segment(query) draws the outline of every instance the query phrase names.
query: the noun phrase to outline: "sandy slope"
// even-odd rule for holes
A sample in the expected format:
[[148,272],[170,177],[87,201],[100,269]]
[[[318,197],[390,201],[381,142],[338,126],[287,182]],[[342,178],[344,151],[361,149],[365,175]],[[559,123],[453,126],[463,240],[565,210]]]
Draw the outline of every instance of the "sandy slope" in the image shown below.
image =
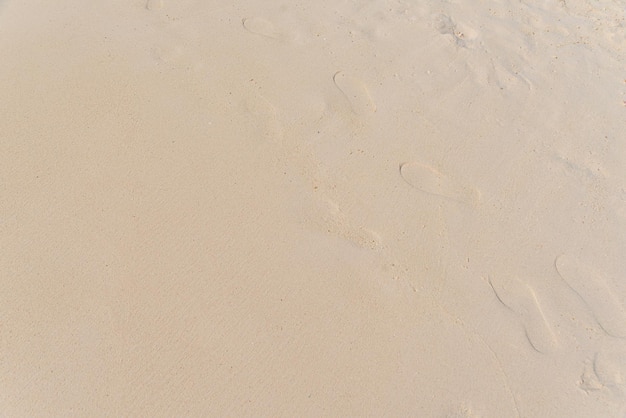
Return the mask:
[[336,416],[507,417],[626,417],[626,2],[622,0],[451,2],[388,1],[226,2],[192,0],[36,1],[4,0],[0,6],[0,413],[9,417],[58,416]]

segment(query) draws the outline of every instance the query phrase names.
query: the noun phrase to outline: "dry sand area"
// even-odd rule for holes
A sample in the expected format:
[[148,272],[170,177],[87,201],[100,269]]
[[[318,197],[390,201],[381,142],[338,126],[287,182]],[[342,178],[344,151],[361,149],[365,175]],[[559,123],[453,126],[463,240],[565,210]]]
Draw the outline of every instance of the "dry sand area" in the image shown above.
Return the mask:
[[317,1],[205,0],[1,0],[0,5],[0,417],[366,417],[626,417],[626,0],[321,0]]

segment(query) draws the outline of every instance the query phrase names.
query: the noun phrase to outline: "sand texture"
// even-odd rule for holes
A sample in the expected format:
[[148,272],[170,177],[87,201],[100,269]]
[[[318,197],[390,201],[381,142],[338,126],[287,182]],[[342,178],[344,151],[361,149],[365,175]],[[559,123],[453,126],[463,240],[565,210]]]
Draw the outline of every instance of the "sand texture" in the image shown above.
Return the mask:
[[626,0],[481,1],[347,0],[292,1],[138,0],[83,1],[0,0],[0,417],[495,417],[626,417]]

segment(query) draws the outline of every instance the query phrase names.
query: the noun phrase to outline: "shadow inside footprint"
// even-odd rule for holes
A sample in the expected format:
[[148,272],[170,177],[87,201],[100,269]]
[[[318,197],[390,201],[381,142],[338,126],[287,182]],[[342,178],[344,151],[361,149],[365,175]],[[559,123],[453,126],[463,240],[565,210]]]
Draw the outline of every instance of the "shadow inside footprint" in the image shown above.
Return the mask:
[[626,393],[626,349],[602,349],[596,354],[593,365],[593,369],[600,383],[605,387],[618,393]]
[[163,0],[147,0],[145,7],[147,10],[154,11],[162,9],[163,5]]
[[585,303],[598,323],[607,334],[615,337],[626,338],[626,312],[602,275],[576,259],[566,255],[561,255],[555,259],[555,266],[560,276],[568,285]]
[[328,234],[336,236],[360,248],[372,250],[379,248],[381,238],[377,233],[370,229],[361,225],[356,224],[347,218],[336,203],[329,199],[322,198],[318,201],[314,212],[312,212],[309,218],[316,229],[327,232]]
[[435,28],[443,35],[451,35],[456,44],[460,47],[466,48],[471,46],[472,42],[476,39],[478,35],[476,31],[469,27],[464,25],[460,25],[453,21],[450,16],[441,14],[435,18]]
[[348,75],[341,70],[334,75],[333,80],[338,89],[345,95],[349,102],[353,111],[358,115],[364,115],[376,112],[376,107],[365,84],[357,78]]
[[518,315],[525,329],[527,339],[533,348],[537,351],[543,353],[549,353],[555,351],[558,347],[558,341],[543,311],[536,293],[531,286],[517,279],[512,279],[505,281],[489,277],[489,282],[496,296],[500,303]]
[[272,22],[260,17],[254,17],[250,18],[246,18],[241,21],[245,29],[252,33],[274,39],[278,39],[281,37],[281,33]]
[[479,196],[477,190],[469,187],[464,187],[460,184],[452,180],[434,168],[427,165],[414,162],[408,162],[400,165],[400,173],[405,182],[417,190],[430,194],[450,199],[457,202],[469,204],[477,202]]

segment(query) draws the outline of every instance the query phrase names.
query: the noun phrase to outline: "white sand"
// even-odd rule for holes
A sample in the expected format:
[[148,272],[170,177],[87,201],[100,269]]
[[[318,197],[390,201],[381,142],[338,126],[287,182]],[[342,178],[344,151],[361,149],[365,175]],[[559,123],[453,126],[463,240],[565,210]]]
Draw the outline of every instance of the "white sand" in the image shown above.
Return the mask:
[[626,0],[424,2],[404,0],[269,2],[260,1],[140,0],[85,1],[3,0],[0,11],[0,417],[132,416],[136,417],[233,416],[626,417]]

